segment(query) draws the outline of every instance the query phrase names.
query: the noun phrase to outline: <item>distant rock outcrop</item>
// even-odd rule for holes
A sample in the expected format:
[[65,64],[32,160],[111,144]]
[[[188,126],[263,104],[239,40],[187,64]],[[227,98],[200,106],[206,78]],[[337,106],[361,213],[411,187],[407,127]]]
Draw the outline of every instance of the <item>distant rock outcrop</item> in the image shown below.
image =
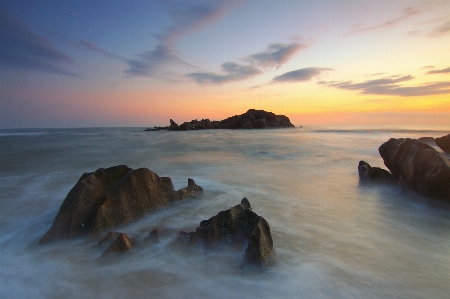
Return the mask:
[[450,164],[449,160],[429,145],[414,139],[404,138],[397,139],[391,138],[379,147],[379,152],[386,166],[400,183],[409,187],[419,193],[450,202]]
[[[196,231],[190,233],[190,239],[189,244],[192,245],[200,243],[204,244],[208,248],[214,248],[222,244],[243,242],[248,244],[245,253],[245,263],[255,265],[262,265],[267,264],[273,252],[273,242],[268,222],[262,217],[253,212],[249,201],[244,197],[240,204],[233,207],[227,210],[219,212],[217,215],[207,220],[202,221]],[[184,232],[183,236],[188,235]]]
[[444,152],[449,153],[450,153],[450,134],[443,136],[435,139],[436,145],[441,148]]
[[202,194],[204,190],[191,179],[188,179],[188,186],[176,191],[169,177],[160,177],[149,169],[143,168],[134,170],[124,165],[105,168],[101,168],[92,173],[86,173],[82,175],[77,183],[70,191],[61,206],[49,231],[38,241],[41,244],[56,240],[83,236],[90,234],[91,238],[96,238],[102,233],[113,227],[130,223],[159,208],[170,204],[176,201]]
[[190,122],[185,122],[179,126],[170,118],[170,126],[166,127],[156,127],[152,129],[146,129],[146,131],[157,131],[162,129],[169,130],[191,130],[214,129],[253,129],[276,128],[287,128],[296,127],[290,122],[289,118],[283,115],[275,115],[274,113],[261,110],[249,109],[246,113],[229,117],[221,121],[211,121],[208,119],[202,119],[201,121],[193,120]]
[[418,140],[424,143],[426,143],[430,145],[436,145],[435,138],[433,137],[421,137],[419,138],[418,139]]

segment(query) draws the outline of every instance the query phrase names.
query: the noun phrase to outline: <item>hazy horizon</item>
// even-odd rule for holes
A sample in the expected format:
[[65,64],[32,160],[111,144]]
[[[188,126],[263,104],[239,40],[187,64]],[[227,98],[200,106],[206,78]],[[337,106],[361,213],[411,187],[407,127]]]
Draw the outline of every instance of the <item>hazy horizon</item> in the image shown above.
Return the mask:
[[282,1],[24,1],[0,2],[0,128],[133,127],[166,126],[170,118],[178,122],[207,118],[217,121],[255,108],[288,116],[294,125],[419,126],[450,127],[450,9],[450,1]]

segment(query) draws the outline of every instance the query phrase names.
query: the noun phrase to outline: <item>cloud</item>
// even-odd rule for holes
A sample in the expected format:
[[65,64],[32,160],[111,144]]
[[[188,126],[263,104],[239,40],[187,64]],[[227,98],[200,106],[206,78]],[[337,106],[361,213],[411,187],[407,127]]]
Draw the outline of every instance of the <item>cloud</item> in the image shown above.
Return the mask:
[[227,62],[222,64],[222,68],[223,74],[210,73],[204,72],[200,72],[188,74],[188,77],[192,78],[195,81],[200,84],[207,84],[209,83],[214,84],[218,84],[247,79],[262,73],[260,69],[250,65],[240,65],[234,62]]
[[340,82],[336,81],[327,82],[323,81],[318,82],[319,84],[323,84],[328,86],[346,90],[353,90],[358,91],[362,94],[383,95],[393,95],[405,97],[421,96],[425,96],[443,94],[450,94],[450,82],[433,82],[417,86],[402,86],[398,84],[414,79],[415,78],[409,75],[408,76],[383,78],[375,80],[370,80],[359,83],[354,83],[351,81]]
[[411,18],[412,17],[422,12],[421,10],[415,7],[407,7],[402,11],[401,15],[397,17],[377,25],[364,27],[360,25],[356,25],[352,26],[353,28],[348,32],[344,34],[345,37],[364,33],[378,30],[392,27]]
[[249,56],[246,60],[259,66],[264,68],[273,67],[278,68],[284,64],[296,53],[301,50],[308,48],[308,45],[304,44],[296,43],[287,44],[275,43],[268,46],[266,50]]
[[97,52],[109,58],[115,59],[119,59],[123,60],[126,59],[118,55],[116,55],[105,50],[100,48],[99,46],[92,42],[83,40],[81,40],[76,43],[72,43],[75,45],[82,48],[90,51]]
[[443,74],[450,73],[450,67],[447,68],[438,70],[432,70],[427,72],[427,74]]
[[450,21],[447,21],[439,26],[433,30],[429,36],[433,37],[437,37],[441,36],[450,32]]
[[35,33],[24,23],[4,13],[0,13],[0,69],[11,69],[34,70],[66,75],[73,76],[77,76],[58,65],[72,62],[72,58],[51,46],[50,42],[46,39]]
[[179,53],[175,49],[175,44],[180,38],[199,30],[212,23],[217,21],[236,5],[240,1],[227,1],[223,0],[219,1],[197,1],[194,3],[190,1],[183,1],[163,1],[164,5],[168,5],[167,10],[172,21],[172,26],[166,28],[165,32],[155,36],[158,41],[158,45],[152,50],[147,51],[142,54],[137,55],[137,58],[127,60],[128,68],[125,72],[131,75],[142,76],[154,76],[160,69],[168,64],[178,63],[190,65],[179,57]]
[[291,82],[303,82],[308,81],[324,72],[325,71],[330,71],[334,69],[329,68],[325,68],[307,67],[309,68],[304,68],[289,72],[283,74],[275,77],[272,79],[272,83]]

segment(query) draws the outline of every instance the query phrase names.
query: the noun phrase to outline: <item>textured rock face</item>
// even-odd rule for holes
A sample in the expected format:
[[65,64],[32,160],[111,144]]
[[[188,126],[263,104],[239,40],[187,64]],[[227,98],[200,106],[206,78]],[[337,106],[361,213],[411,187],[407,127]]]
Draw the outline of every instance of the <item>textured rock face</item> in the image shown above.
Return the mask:
[[430,146],[415,139],[404,138],[396,139],[392,138],[379,147],[379,152],[384,161],[384,163],[396,179],[419,193],[450,202],[450,165],[449,160]]
[[167,177],[160,177],[155,173],[145,168],[135,170],[123,165],[105,169],[101,168],[93,173],[84,173],[75,186],[71,189],[63,203],[50,229],[40,240],[40,244],[55,240],[70,238],[91,234],[91,238],[97,237],[103,232],[115,226],[130,223],[160,207],[165,206],[175,201],[202,194],[203,189],[195,184],[194,180],[188,179],[188,186],[175,192],[171,179]]
[[371,167],[368,163],[364,161],[360,161],[358,167],[359,177],[361,181],[370,182],[393,182],[394,178],[392,174],[386,170],[378,167]]
[[450,134],[448,134],[448,135],[440,137],[435,139],[436,145],[440,147],[444,152],[449,153],[450,153]]
[[124,233],[120,233],[117,237],[102,254],[101,257],[108,257],[127,252],[132,251],[133,247],[133,243],[130,237]]
[[249,242],[245,252],[245,262],[249,264],[258,265],[263,265],[268,262],[273,252],[273,242],[268,222],[262,217],[253,212],[250,203],[245,197],[241,202],[242,203],[227,210],[219,212],[217,215],[207,220],[202,221],[196,231],[191,233],[189,244],[191,245],[199,243],[203,243],[208,248],[214,248],[222,244],[230,243]]

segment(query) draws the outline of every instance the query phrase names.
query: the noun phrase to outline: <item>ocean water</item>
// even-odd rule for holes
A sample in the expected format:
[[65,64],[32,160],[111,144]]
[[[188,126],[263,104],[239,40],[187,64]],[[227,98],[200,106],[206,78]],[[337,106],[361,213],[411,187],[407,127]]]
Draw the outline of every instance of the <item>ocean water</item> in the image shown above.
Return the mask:
[[[292,129],[266,130],[219,130],[176,132],[144,132],[142,128],[0,130],[0,298],[310,298],[450,298],[450,206],[393,186],[359,184],[357,163],[362,159],[373,165],[385,168],[377,148],[391,137],[439,137],[449,133],[445,130],[382,128],[366,129],[323,127],[305,127]],[[64,198],[82,174],[123,163],[133,168],[147,167],[161,176],[171,176],[176,189],[186,186],[189,177],[206,190],[203,199],[189,199],[159,210],[133,224],[115,229],[142,240],[151,229],[160,228],[163,232],[161,243],[138,247],[132,252],[108,261],[100,259],[101,251],[90,248],[94,243],[82,238],[38,246],[37,241],[49,229]],[[174,242],[178,231],[193,231],[201,221],[239,203],[244,196],[248,198],[254,211],[270,223],[276,255],[268,266],[260,270],[241,268],[245,249],[207,251],[200,248],[188,248]]]

